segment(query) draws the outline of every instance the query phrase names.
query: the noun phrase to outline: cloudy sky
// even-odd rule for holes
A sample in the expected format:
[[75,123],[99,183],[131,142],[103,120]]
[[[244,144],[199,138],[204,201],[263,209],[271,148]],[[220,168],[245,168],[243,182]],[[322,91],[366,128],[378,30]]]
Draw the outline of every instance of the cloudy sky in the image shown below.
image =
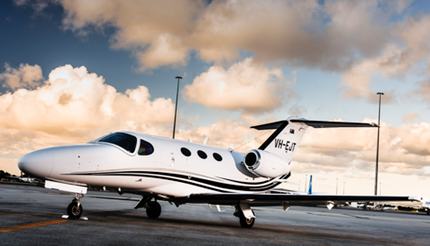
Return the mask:
[[[108,132],[123,129],[140,131],[151,134],[170,136],[174,108],[175,76],[182,75],[179,102],[178,138],[200,143],[207,137],[209,144],[233,148],[245,152],[258,146],[270,134],[249,129],[250,125],[297,116],[313,119],[375,122],[377,117],[377,91],[383,91],[380,174],[382,194],[418,194],[430,196],[430,101],[430,3],[426,1],[200,1],[193,0],[149,1],[68,1],[35,1],[18,0],[0,2],[0,169],[18,174],[17,159],[25,153],[46,146],[86,142]],[[376,129],[310,129],[297,152],[290,188],[304,189],[307,175],[314,175],[314,191],[333,193],[371,194],[373,189],[376,137]]]

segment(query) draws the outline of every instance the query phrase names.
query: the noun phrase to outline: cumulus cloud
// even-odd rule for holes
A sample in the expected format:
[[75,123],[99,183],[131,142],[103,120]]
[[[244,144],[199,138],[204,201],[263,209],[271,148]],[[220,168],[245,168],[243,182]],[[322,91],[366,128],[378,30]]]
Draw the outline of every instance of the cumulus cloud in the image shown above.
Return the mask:
[[69,132],[80,132],[95,128],[119,128],[123,127],[135,129],[141,129],[152,124],[169,122],[173,113],[171,99],[158,98],[151,100],[148,89],[143,86],[128,90],[123,93],[117,92],[115,88],[105,83],[104,78],[88,71],[85,67],[73,67],[69,64],[52,70],[44,84],[34,90],[20,89],[12,93],[7,93],[0,96],[0,112],[3,116],[0,120],[0,125],[7,128],[26,129],[32,129],[51,133],[64,131]]
[[[90,5],[85,1],[64,0],[60,3],[65,10],[64,27],[79,32],[86,32],[93,28],[114,27],[112,47],[130,50],[137,60],[141,71],[167,65],[186,65],[190,52],[196,52],[202,60],[217,64],[224,62],[237,62],[243,52],[254,55],[254,61],[275,62],[296,66],[314,67],[343,73],[345,93],[348,97],[364,98],[374,102],[375,96],[371,88],[373,75],[397,76],[404,74],[421,59],[428,56],[428,24],[427,17],[417,18],[396,18],[404,13],[411,2],[406,0],[390,1],[284,1],[280,0],[258,1],[191,1],[187,0],[173,1],[108,1],[92,1]],[[392,100],[392,94],[386,96],[385,100]],[[165,11],[166,6],[176,11]]]
[[204,4],[199,1],[185,0],[175,1],[171,0],[153,1],[91,1],[91,3],[82,0],[74,1],[65,0],[61,2],[66,14],[63,22],[66,29],[85,32],[87,27],[94,26],[100,28],[106,26],[114,26],[117,30],[112,43],[113,47],[128,49],[137,57],[142,69],[157,67],[163,65],[170,65],[183,64],[186,60],[189,46],[185,37],[189,35],[195,20],[198,16]]
[[14,90],[20,88],[33,88],[39,85],[39,82],[43,79],[42,70],[40,66],[38,65],[20,64],[18,68],[12,68],[9,64],[5,64],[4,70],[0,75],[0,79],[3,83],[3,86]]
[[173,116],[173,104],[171,99],[161,98],[152,98],[147,88],[143,86],[127,90],[123,93],[118,91],[113,87],[107,84],[102,76],[89,72],[86,67],[73,67],[69,65],[54,68],[50,73],[47,80],[37,88],[31,89],[19,89],[13,92],[8,92],[0,95],[0,159],[6,159],[17,158],[24,153],[35,149],[52,145],[85,142],[112,131],[119,130],[136,130],[159,135],[165,135],[170,132],[170,127]]
[[[353,61],[359,57],[375,54],[383,44],[387,36],[388,25],[386,21],[388,11],[384,13],[383,7],[378,6],[376,2],[364,1],[347,2],[341,1],[328,1],[323,4],[315,1],[259,1],[218,1],[209,5],[203,15],[194,35],[199,52],[204,59],[209,60],[229,59],[237,55],[238,51],[245,50],[254,53],[258,59],[271,60],[281,60],[291,64],[319,67],[326,69],[340,69],[346,67]],[[364,38],[372,33],[373,39]]]
[[137,56],[140,64],[147,68],[155,68],[167,64],[173,64],[184,65],[186,62],[188,49],[181,44],[181,41],[173,36],[167,34],[163,34],[158,37],[152,44],[150,47],[143,52],[138,52]]
[[[419,93],[424,99],[428,99],[428,85],[427,81],[430,77],[430,73],[426,70],[430,64],[428,58],[430,55],[430,45],[428,41],[430,39],[430,35],[427,31],[430,27],[430,16],[422,16],[417,18],[411,18],[397,26],[397,32],[393,35],[396,39],[386,45],[380,54],[376,56],[367,58],[355,63],[352,67],[343,73],[343,77],[346,87],[346,93],[348,96],[366,98],[373,101],[375,97],[370,85],[374,76],[380,74],[392,78],[402,78],[409,72],[414,71],[414,73],[422,74],[426,79],[421,82]],[[419,67],[425,64],[425,70]],[[413,70],[418,69],[418,72]]]
[[[375,161],[376,139],[376,128],[370,129],[309,129],[304,137],[302,150],[298,153],[297,160],[300,162],[311,163],[315,163],[319,166],[327,166],[339,169],[348,166],[354,166],[362,170],[373,166]],[[388,125],[383,123],[381,127],[380,154],[381,170],[394,173],[414,174],[421,175],[420,170],[430,162],[430,154],[426,146],[430,145],[429,124],[421,122],[422,123],[410,123],[397,127]]]
[[[255,54],[257,59],[268,60],[278,60],[294,64],[331,69],[341,69],[347,67],[358,58],[377,54],[390,36],[390,17],[403,11],[407,5],[402,1],[389,1],[385,2],[373,1],[327,1],[323,3],[315,0],[301,1],[284,1],[280,0],[258,1],[214,1],[210,2],[185,0],[175,1],[170,0],[156,1],[101,1],[65,0],[60,2],[65,11],[64,27],[79,32],[89,31],[91,27],[101,28],[112,25],[116,31],[112,40],[113,47],[127,49],[136,55],[142,68],[152,68],[164,65],[184,64],[190,51],[196,51],[204,61],[220,61],[237,59],[242,50]],[[166,8],[173,10],[166,12]]]
[[[111,39],[112,47],[129,50],[136,59],[142,71],[163,66],[185,65],[192,51],[205,61],[217,64],[224,62],[237,62],[243,52],[253,55],[255,61],[272,62],[281,62],[289,65],[320,68],[342,72],[347,96],[374,100],[374,93],[370,91],[373,75],[380,74],[394,76],[404,73],[421,59],[428,56],[428,17],[416,18],[397,18],[404,14],[411,1],[406,0],[388,1],[319,1],[315,0],[299,1],[267,0],[263,2],[255,0],[221,1],[164,0],[160,1],[125,1],[115,0],[107,2],[103,1],[64,0],[57,2],[64,8],[63,28],[80,33],[84,33],[109,27],[114,29]],[[20,5],[30,4],[25,1],[18,1]],[[170,9],[175,11],[166,11],[166,6]]]
[[227,69],[220,66],[213,66],[195,78],[191,84],[186,86],[184,90],[185,97],[189,100],[210,107],[232,110],[240,110],[248,112],[258,112],[272,110],[281,104],[283,95],[285,95],[286,85],[286,81],[283,76],[281,69],[277,68],[268,68],[262,64],[255,62],[252,58],[248,58],[233,65]]

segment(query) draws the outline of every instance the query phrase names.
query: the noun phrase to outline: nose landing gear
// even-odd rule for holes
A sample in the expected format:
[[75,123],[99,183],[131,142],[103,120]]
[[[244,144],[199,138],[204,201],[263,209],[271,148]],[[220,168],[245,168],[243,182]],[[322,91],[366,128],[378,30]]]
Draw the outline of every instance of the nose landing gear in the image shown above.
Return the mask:
[[239,216],[239,221],[242,228],[252,228],[254,224],[255,220],[255,218],[247,218],[243,216]]
[[83,210],[80,200],[83,196],[82,194],[76,194],[75,198],[72,201],[68,206],[67,209],[68,218],[71,219],[78,219],[81,217]]
[[254,224],[255,220],[255,215],[253,211],[250,207],[249,204],[244,203],[240,203],[240,204],[236,206],[236,211],[234,212],[234,216],[238,217],[239,219],[240,224],[242,228],[252,228]]

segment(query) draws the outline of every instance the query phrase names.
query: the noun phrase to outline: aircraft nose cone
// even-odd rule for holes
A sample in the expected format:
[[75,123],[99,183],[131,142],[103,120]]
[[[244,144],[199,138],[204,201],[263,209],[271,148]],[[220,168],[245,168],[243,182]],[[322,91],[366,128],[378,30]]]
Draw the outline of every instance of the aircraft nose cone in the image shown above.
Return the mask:
[[18,166],[20,170],[27,174],[38,177],[44,177],[49,176],[51,170],[51,166],[49,162],[49,156],[45,153],[42,151],[36,151],[27,154],[22,157],[19,161]]
[[21,157],[18,163],[18,167],[22,172],[27,173],[28,173],[27,168],[28,164],[27,155],[23,155],[25,156]]

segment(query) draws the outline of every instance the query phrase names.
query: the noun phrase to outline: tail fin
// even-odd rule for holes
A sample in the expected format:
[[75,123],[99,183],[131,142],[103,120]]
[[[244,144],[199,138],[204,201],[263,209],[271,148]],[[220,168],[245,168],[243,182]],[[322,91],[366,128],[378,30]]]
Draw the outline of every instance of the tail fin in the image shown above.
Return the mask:
[[259,130],[265,130],[276,129],[274,133],[259,147],[260,150],[264,150],[284,158],[288,162],[292,161],[292,156],[297,147],[300,142],[307,127],[320,128],[347,127],[377,127],[377,125],[373,123],[340,122],[334,121],[318,121],[302,119],[290,119],[250,127]]
[[309,184],[308,190],[308,194],[311,195],[312,193],[312,175],[310,175]]

